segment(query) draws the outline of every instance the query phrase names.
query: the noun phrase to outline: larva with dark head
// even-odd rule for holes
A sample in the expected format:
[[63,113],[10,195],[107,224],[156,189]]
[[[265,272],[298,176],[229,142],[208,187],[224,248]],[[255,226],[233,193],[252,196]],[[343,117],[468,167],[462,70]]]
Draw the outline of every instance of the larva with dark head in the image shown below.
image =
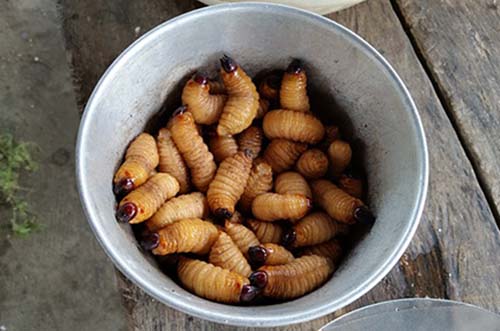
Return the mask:
[[116,212],[116,219],[121,222],[128,222],[132,224],[140,223],[150,218],[161,206],[165,201],[175,196],[179,190],[179,184],[173,176],[165,173],[158,173],[151,177],[147,182],[125,196],[120,202]]
[[294,257],[292,253],[282,246],[275,244],[271,243],[261,244],[262,245],[250,247],[248,253],[250,262],[254,267],[258,267],[264,265],[280,265],[289,263],[293,261]]
[[294,142],[284,139],[273,139],[267,147],[264,152],[263,156],[263,160],[266,162],[272,167],[273,173],[278,174],[291,168],[292,168],[296,161],[303,152],[307,149],[307,145],[303,143],[298,143]]
[[307,93],[307,75],[302,63],[300,60],[294,59],[289,65],[283,76],[280,91],[280,101],[282,108],[283,108],[299,112],[308,112],[310,109],[309,99]]
[[276,222],[268,222],[260,221],[256,219],[251,219],[246,222],[250,228],[255,234],[255,235],[261,243],[280,243],[282,239],[283,233],[283,229],[281,225]]
[[238,134],[251,125],[252,121],[256,116],[259,105],[259,96],[251,79],[232,58],[225,55],[221,60],[221,77],[228,94],[228,98],[224,106],[217,128],[217,133],[222,136]]
[[204,218],[208,216],[209,210],[207,200],[203,194],[198,192],[182,195],[171,199],[164,203],[160,208],[146,223],[147,226],[150,231],[156,231],[168,225],[180,220],[190,218]]
[[256,126],[251,126],[245,130],[240,134],[239,133],[238,138],[237,137],[239,149],[243,151],[247,150],[250,152],[253,159],[257,158],[260,152],[262,147],[263,137],[263,133],[261,128]]
[[249,256],[248,255],[248,250],[250,247],[259,245],[260,243],[256,236],[252,231],[241,224],[233,223],[226,221],[225,224],[225,229],[226,233],[230,236],[233,241],[238,247],[245,257]]
[[161,172],[168,173],[175,177],[179,183],[180,187],[180,193],[187,193],[190,189],[189,171],[172,138],[170,131],[166,127],[159,130],[157,138],[157,145],[159,157],[159,171]]
[[323,137],[325,132],[324,127],[320,120],[311,114],[282,109],[269,111],[264,117],[263,122],[263,130],[266,137],[270,139],[280,138],[287,139],[292,141],[313,144],[320,142]]
[[303,153],[299,158],[296,164],[296,170],[306,178],[311,179],[316,179],[324,176],[328,169],[328,158],[325,153],[318,149],[310,149]]
[[169,128],[171,132],[174,142],[190,170],[193,185],[201,192],[206,192],[209,184],[212,180],[216,171],[216,166],[213,157],[203,139],[199,134],[192,115],[185,107],[179,107],[174,113],[172,118],[169,123]]
[[295,224],[290,230],[285,233],[282,243],[288,247],[301,247],[319,244],[327,241],[339,235],[348,234],[349,228],[347,224],[338,222],[332,219],[330,216],[323,212],[315,212],[309,215],[308,215]]
[[182,103],[188,107],[196,123],[201,124],[210,125],[216,123],[220,117],[227,99],[227,96],[223,94],[211,94],[212,89],[208,79],[204,74],[197,73],[185,84],[182,94]]
[[348,194],[329,181],[320,179],[312,182],[311,186],[314,201],[330,215],[334,219],[340,222],[351,224],[358,221],[365,224],[373,224],[375,217],[365,204],[360,200]]
[[343,254],[343,249],[340,243],[337,239],[333,239],[326,242],[309,247],[305,247],[303,251],[301,252],[301,256],[308,255],[314,255],[326,257],[332,260],[336,265],[341,258]]
[[362,199],[364,192],[363,183],[362,179],[356,176],[350,172],[341,175],[338,180],[340,188],[347,193],[355,198]]
[[273,179],[271,166],[265,162],[256,160],[253,165],[243,193],[239,201],[239,205],[243,211],[249,212],[251,209],[251,205],[256,196],[267,192],[271,190],[273,185]]
[[282,173],[276,177],[275,184],[275,192],[281,194],[299,194],[307,197],[308,198],[312,199],[312,193],[310,188],[307,182],[303,176],[296,172],[289,171]]
[[250,266],[247,261],[238,247],[226,233],[220,232],[218,238],[213,245],[210,251],[208,262],[212,264],[231,271],[238,273],[243,276],[248,277],[252,271]]
[[259,85],[259,93],[261,97],[267,100],[275,102],[279,99],[280,88],[281,80],[281,76],[277,73],[271,73],[262,79],[261,83]]
[[299,257],[287,264],[272,266],[264,266],[253,272],[249,278],[252,285],[261,289],[264,296],[277,299],[294,299],[312,291],[322,285],[334,271],[334,266],[331,260],[320,256],[312,255]]
[[190,291],[201,297],[214,301],[224,303],[236,303],[249,302],[253,300],[257,294],[257,289],[249,284],[249,279],[235,272],[230,271],[199,260],[190,259],[185,257],[180,257],[177,271],[179,279],[183,285]]
[[216,162],[220,163],[228,157],[232,156],[237,153],[239,148],[235,138],[231,136],[220,136],[215,133],[217,132],[211,132],[210,134],[208,146],[210,151],[213,155]]
[[252,203],[252,212],[254,216],[260,220],[265,221],[288,220],[296,220],[305,216],[312,206],[312,200],[303,195],[299,194],[288,194],[268,193],[264,193],[255,198]]
[[158,237],[158,244],[152,250],[153,254],[158,255],[165,255],[175,253],[191,253],[203,255],[209,252],[213,244],[218,239],[218,229],[214,224],[197,218],[180,220],[161,229],[156,233]]
[[221,163],[213,180],[210,184],[207,193],[207,199],[211,210],[217,217],[224,218],[230,218],[234,212],[236,204],[243,193],[249,176],[252,165],[252,159],[250,153],[241,151],[232,156],[227,158]]
[[142,133],[132,141],[127,149],[125,156],[125,160],[115,174],[113,181],[113,191],[118,196],[122,196],[130,192],[141,185],[146,182],[149,177],[150,172],[159,164],[159,158],[155,140],[152,136],[146,133]]
[[336,140],[331,143],[328,149],[328,154],[330,165],[331,170],[334,177],[338,177],[347,167],[350,164],[352,156],[352,151],[350,146],[347,142],[340,140]]

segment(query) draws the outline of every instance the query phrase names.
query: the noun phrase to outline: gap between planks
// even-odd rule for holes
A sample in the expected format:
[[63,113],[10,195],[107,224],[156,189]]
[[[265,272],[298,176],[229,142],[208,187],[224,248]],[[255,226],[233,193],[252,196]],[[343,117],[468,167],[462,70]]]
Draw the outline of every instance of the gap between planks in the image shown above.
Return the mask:
[[486,188],[486,180],[480,170],[468,146],[456,120],[452,113],[452,106],[450,101],[446,94],[445,90],[431,69],[428,61],[418,42],[413,34],[409,25],[406,21],[399,5],[396,0],[390,0],[390,3],[395,13],[398,18],[403,29],[407,35],[417,57],[430,81],[443,108],[453,128],[456,133],[461,146],[464,151],[466,156],[470,163],[474,174],[480,188],[484,195],[490,209],[496,222],[497,227],[500,231],[500,211],[497,209],[492,196]]

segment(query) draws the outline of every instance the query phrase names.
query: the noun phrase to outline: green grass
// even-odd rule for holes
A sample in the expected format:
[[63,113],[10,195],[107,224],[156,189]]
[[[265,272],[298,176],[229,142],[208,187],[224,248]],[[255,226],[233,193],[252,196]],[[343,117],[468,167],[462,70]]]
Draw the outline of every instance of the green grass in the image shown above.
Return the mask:
[[36,171],[38,167],[37,163],[33,160],[32,155],[35,145],[24,142],[16,142],[13,135],[4,133],[0,135],[0,202],[5,205],[10,209],[10,226],[13,233],[19,236],[26,236],[40,227],[36,221],[35,217],[30,211],[28,203],[23,199],[23,193],[28,190],[20,186],[19,181],[20,173],[24,171],[29,172]]

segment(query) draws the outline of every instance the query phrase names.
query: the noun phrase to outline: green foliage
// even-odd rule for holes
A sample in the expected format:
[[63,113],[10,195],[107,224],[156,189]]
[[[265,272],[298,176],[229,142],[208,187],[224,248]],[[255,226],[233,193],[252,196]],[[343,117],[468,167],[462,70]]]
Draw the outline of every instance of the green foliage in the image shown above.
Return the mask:
[[35,145],[28,143],[15,141],[11,134],[0,134],[0,202],[10,207],[11,211],[10,223],[12,231],[17,235],[24,237],[39,227],[34,216],[30,213],[28,203],[21,197],[19,197],[19,193],[24,190],[19,184],[19,177],[22,170],[31,172],[37,170],[38,166],[30,154]]

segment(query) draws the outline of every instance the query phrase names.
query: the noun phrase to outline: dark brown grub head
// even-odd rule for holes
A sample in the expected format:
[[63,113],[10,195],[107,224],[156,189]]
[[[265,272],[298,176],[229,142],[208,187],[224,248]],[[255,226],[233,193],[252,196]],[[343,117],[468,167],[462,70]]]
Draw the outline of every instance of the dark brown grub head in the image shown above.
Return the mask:
[[141,247],[146,250],[152,250],[158,247],[160,241],[159,239],[159,235],[156,233],[152,233],[145,235],[141,238],[140,243]]
[[293,227],[289,227],[291,228],[286,229],[284,233],[283,234],[282,239],[281,241],[283,246],[287,247],[291,247],[295,241],[296,239],[296,233]]
[[231,218],[233,213],[231,212],[226,208],[219,208],[215,210],[214,213],[215,216],[220,219],[227,219]]
[[122,197],[132,191],[135,187],[133,180],[129,178],[125,178],[121,180],[118,183],[114,184],[113,189],[114,194],[118,197]]
[[264,247],[260,246],[253,246],[248,249],[248,256],[250,261],[249,261],[252,266],[258,267],[264,264],[267,259],[268,253],[266,249]]
[[302,61],[298,59],[294,59],[289,65],[286,70],[287,73],[292,74],[298,74],[302,72],[303,70],[303,66]]
[[268,276],[266,272],[262,270],[257,270],[252,273],[249,277],[250,283],[257,288],[260,289],[264,288],[267,285],[268,281]]
[[208,78],[205,74],[198,72],[193,77],[193,81],[201,85],[204,85],[208,83]]
[[237,70],[238,66],[235,60],[234,60],[230,57],[228,55],[224,54],[224,55],[220,60],[221,65],[224,71],[228,73],[229,73],[233,72]]
[[242,288],[240,296],[240,301],[243,303],[247,303],[253,301],[256,297],[259,292],[259,290],[255,287],[251,285],[245,284]]
[[371,211],[365,206],[359,206],[361,207],[357,207],[354,211],[354,219],[363,224],[368,225],[373,225],[375,221],[375,217]]
[[133,203],[131,202],[127,202],[120,206],[119,206],[117,210],[115,215],[116,219],[120,222],[128,222],[132,219],[134,218],[137,213],[137,206]]

